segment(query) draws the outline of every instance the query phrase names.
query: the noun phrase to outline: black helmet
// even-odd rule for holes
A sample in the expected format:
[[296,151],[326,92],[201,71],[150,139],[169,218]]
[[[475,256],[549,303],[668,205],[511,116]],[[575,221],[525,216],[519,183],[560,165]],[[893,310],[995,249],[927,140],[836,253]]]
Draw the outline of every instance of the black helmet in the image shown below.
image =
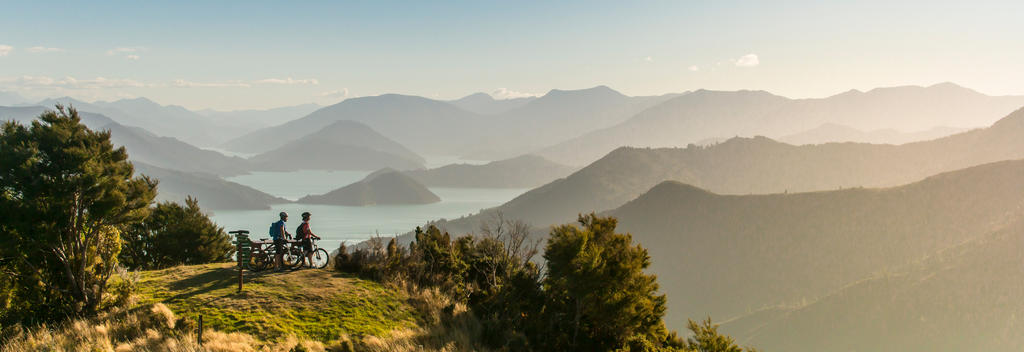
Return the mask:
[[279,217],[284,218],[288,216],[288,214],[287,213],[282,211],[282,212],[279,213]]
[[311,215],[311,213],[307,212],[303,212],[301,215],[302,218],[304,219],[308,219]]

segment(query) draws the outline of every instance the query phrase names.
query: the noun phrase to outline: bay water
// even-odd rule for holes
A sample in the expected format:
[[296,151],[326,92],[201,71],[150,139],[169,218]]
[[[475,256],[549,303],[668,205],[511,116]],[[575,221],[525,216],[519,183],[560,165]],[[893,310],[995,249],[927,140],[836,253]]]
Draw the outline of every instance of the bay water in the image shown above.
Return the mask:
[[[277,221],[279,212],[284,211],[290,215],[287,227],[292,234],[301,222],[300,213],[307,211],[312,214],[311,230],[323,239],[318,245],[332,252],[343,241],[348,244],[360,242],[375,236],[393,236],[405,233],[430,221],[444,218],[451,219],[476,213],[483,209],[503,204],[529,189],[478,188],[429,188],[442,199],[435,204],[414,205],[335,206],[288,203],[272,205],[272,210],[220,210],[212,213],[210,217],[227,231],[240,230],[249,230],[253,239],[268,238],[270,223]],[[228,180],[254,188],[272,195],[290,200],[295,200],[309,194],[322,194],[360,180],[371,171],[323,171],[301,170],[286,172],[259,172],[228,178]]]

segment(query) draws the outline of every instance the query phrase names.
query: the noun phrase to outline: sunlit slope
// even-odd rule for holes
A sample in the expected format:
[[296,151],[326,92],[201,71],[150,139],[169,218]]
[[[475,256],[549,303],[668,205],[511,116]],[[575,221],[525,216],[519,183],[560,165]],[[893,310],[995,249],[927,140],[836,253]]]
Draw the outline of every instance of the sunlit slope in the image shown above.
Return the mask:
[[[567,177],[529,191],[499,207],[507,217],[522,219],[538,227],[573,221],[578,213],[613,209],[639,196],[661,182],[672,179],[720,194],[757,194],[829,190],[853,187],[888,187],[914,182],[935,174],[992,162],[1024,158],[1024,108],[1004,118],[990,127],[930,141],[906,144],[898,146],[849,143],[839,143],[805,146],[794,146],[763,138],[735,138],[720,144],[706,147],[648,149],[644,148],[621,148]],[[448,222],[449,229],[469,228],[478,224],[480,220],[472,218],[460,223]]]
[[163,270],[143,272],[140,287],[142,304],[163,302],[180,317],[196,318],[201,313],[208,328],[224,332],[244,332],[265,340],[271,340],[289,335],[325,341],[337,340],[343,333],[354,337],[366,335],[382,336],[395,329],[415,326],[415,311],[406,302],[407,297],[374,282],[351,278],[326,270],[304,270],[284,273],[246,274],[243,293],[237,293],[237,272],[232,263],[175,267]]
[[723,329],[742,341],[768,350],[802,352],[834,350],[853,351],[1024,351],[1024,299],[1024,222],[1019,221],[1002,229],[941,252],[926,259],[853,284],[823,298],[794,307],[775,309],[769,314],[753,314],[724,325]]
[[853,189],[809,193],[735,196],[714,194],[679,182],[666,182],[609,214],[620,219],[620,229],[632,233],[635,239],[649,250],[652,260],[651,272],[656,273],[669,301],[668,324],[677,329],[689,318],[699,318],[709,315],[718,319],[730,319],[768,306],[798,304],[830,293],[846,285],[987,233],[1024,216],[1024,160],[989,164],[939,175],[909,185],[883,189]]

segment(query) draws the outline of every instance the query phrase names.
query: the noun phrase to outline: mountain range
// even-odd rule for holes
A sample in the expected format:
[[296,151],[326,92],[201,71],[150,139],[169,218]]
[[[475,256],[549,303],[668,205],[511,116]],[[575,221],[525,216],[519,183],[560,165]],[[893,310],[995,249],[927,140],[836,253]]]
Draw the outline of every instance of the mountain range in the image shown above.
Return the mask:
[[573,172],[575,168],[555,163],[535,155],[524,155],[518,157],[491,162],[483,165],[461,164],[452,164],[432,169],[404,171],[405,173],[425,185],[432,187],[477,188],[532,188],[566,176]]
[[668,322],[680,328],[688,318],[716,317],[723,320],[735,318],[766,307],[795,305],[824,296],[890,268],[906,265],[937,252],[999,229],[1007,224],[1024,219],[1024,160],[993,163],[945,173],[903,186],[879,189],[858,188],[819,192],[755,195],[720,195],[674,181],[663,182],[643,195],[608,213],[619,220],[619,230],[631,233],[648,251],[652,259],[651,272],[658,275],[662,290],[674,304],[669,306]]
[[278,148],[254,156],[249,159],[254,170],[282,171],[299,170],[374,170],[387,167],[403,170],[422,168],[425,159],[398,143],[378,133],[364,124],[355,121],[339,120],[313,133],[289,142]]
[[986,126],[1024,105],[1024,96],[989,96],[949,83],[924,87],[911,86],[873,89],[867,92],[853,91],[821,99],[790,99],[762,91],[739,91],[729,92],[701,90],[674,98],[650,108],[617,125],[593,131],[581,136],[541,149],[536,153],[554,161],[570,165],[586,165],[620,146],[651,147],[681,147],[710,138],[760,135],[777,138],[802,132],[829,123],[865,130],[893,129],[911,131],[943,126],[966,128]]
[[309,195],[298,200],[297,203],[342,205],[353,206],[426,204],[440,202],[440,198],[426,187],[404,173],[389,168],[385,168],[374,172],[358,182],[336,189],[322,195]]
[[166,169],[147,164],[143,162],[134,161],[136,174],[143,174],[159,180],[156,201],[172,201],[182,203],[189,196],[197,198],[202,209],[215,211],[228,209],[257,210],[270,209],[271,204],[283,204],[291,201],[270,195],[250,187],[225,180],[215,175],[197,172],[185,172]]
[[445,222],[444,226],[454,232],[471,231],[491,212],[500,211],[507,217],[523,220],[539,228],[572,221],[579,213],[610,210],[636,198],[661,182],[671,180],[682,182],[723,194],[756,194],[829,190],[854,187],[882,187],[899,185],[940,173],[996,161],[1024,158],[1024,108],[1009,115],[987,128],[974,130],[938,139],[895,146],[857,143],[831,143],[818,145],[794,146],[763,137],[733,138],[720,144],[682,148],[640,148],[622,147],[567,177],[531,190],[504,204],[470,217]]
[[779,141],[793,145],[820,144],[835,142],[852,142],[878,144],[903,144],[911,142],[931,140],[959,133],[968,130],[964,128],[944,127],[935,127],[927,130],[914,132],[905,132],[893,129],[885,129],[865,131],[842,125],[830,123],[826,123],[816,128],[795,134],[780,137]]

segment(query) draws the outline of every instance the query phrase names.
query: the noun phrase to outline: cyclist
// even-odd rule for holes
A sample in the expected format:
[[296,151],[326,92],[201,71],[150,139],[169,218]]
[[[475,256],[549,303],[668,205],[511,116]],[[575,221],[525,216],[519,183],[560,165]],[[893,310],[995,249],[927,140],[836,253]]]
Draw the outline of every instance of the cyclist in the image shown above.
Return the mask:
[[273,240],[275,251],[275,265],[279,271],[283,269],[283,256],[286,250],[286,241],[292,237],[292,235],[286,231],[285,224],[289,215],[285,212],[280,212],[279,214],[280,220],[271,224],[270,234]]
[[296,238],[300,242],[303,249],[304,256],[303,263],[308,259],[310,268],[314,266],[312,257],[313,253],[312,239],[320,240],[321,238],[312,233],[309,226],[309,222],[311,215],[308,211],[301,214],[303,222],[296,230]]

